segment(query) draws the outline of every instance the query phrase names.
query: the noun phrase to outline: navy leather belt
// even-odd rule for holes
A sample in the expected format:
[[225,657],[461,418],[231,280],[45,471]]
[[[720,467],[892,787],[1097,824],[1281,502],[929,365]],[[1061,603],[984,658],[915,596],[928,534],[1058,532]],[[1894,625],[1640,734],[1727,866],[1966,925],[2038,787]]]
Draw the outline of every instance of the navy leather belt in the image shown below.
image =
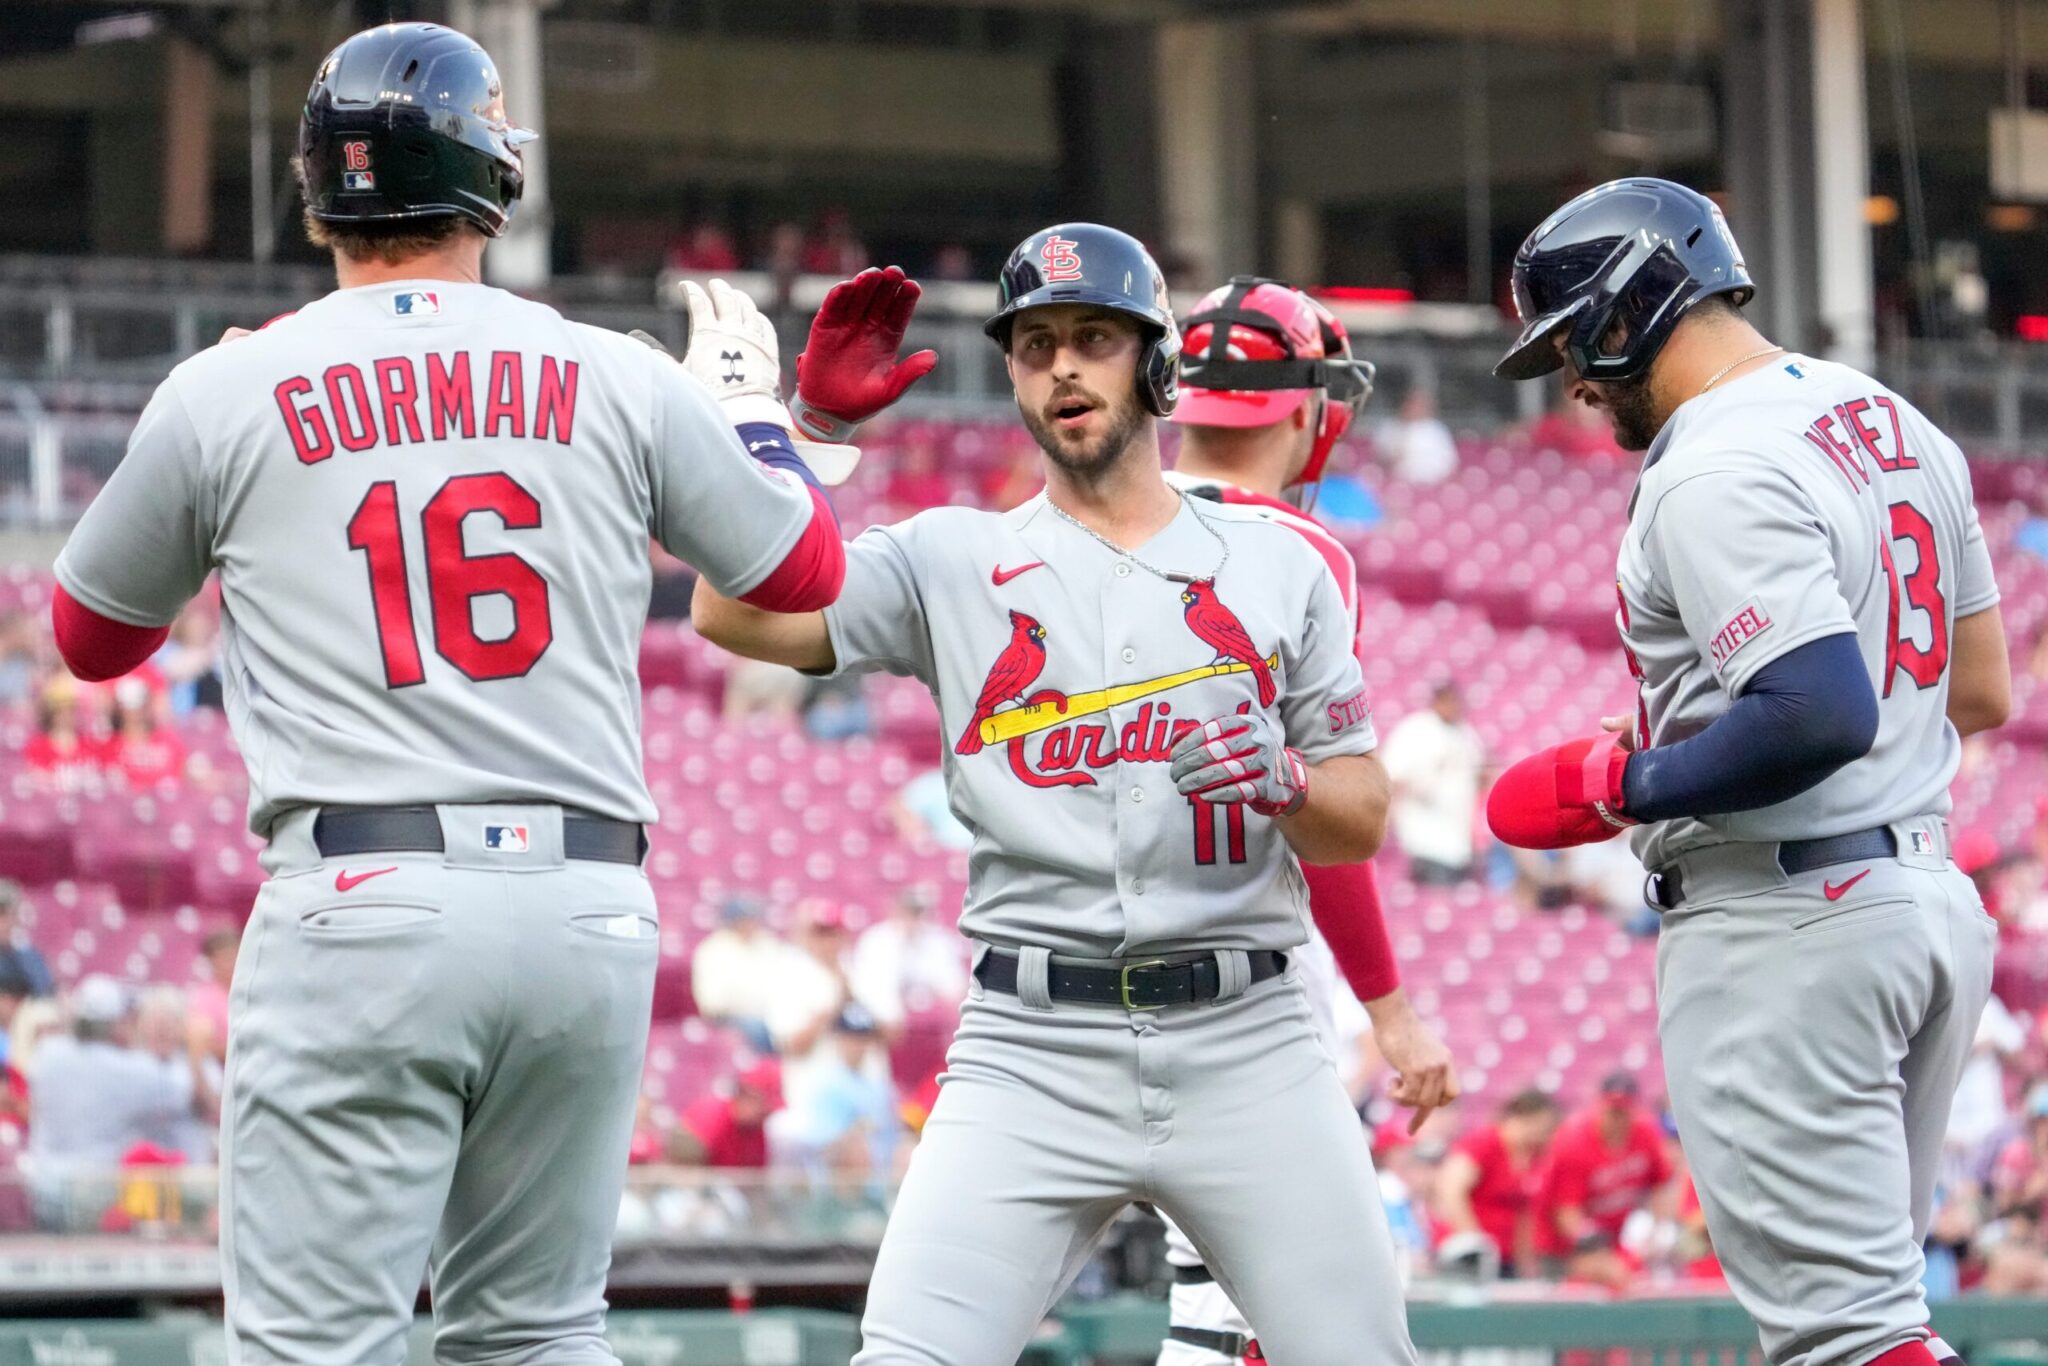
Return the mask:
[[[1099,967],[1054,961],[1048,964],[1048,992],[1053,1001],[1115,1006],[1131,1010],[1152,1010],[1216,999],[1219,989],[1219,968],[1213,955],[1179,962],[1158,961]],[[1018,956],[1009,950],[990,949],[976,969],[976,977],[987,990],[1017,994]],[[1248,953],[1251,984],[1277,976],[1286,969],[1287,955],[1276,951],[1255,951]]]
[[[360,808],[324,807],[314,820],[313,841],[324,858],[376,853],[415,852],[441,853],[445,847],[440,818],[434,807],[392,807]],[[562,825],[564,858],[638,865],[646,852],[646,837],[641,825],[564,809]]]
[[[1778,848],[1777,861],[1782,871],[1791,877],[1843,863],[1897,857],[1897,839],[1887,826],[1862,831],[1820,839],[1781,842]],[[1651,874],[1646,884],[1645,897],[1651,905],[1667,910],[1677,908],[1684,900],[1682,869],[1673,866]]]

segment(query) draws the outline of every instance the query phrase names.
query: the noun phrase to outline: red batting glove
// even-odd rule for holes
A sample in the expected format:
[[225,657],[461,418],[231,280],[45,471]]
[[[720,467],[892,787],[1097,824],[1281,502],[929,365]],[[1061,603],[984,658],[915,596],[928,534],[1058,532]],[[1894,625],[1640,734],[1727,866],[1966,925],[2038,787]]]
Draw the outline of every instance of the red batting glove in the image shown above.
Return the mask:
[[856,426],[896,402],[909,387],[935,368],[937,352],[926,349],[898,361],[896,357],[922,288],[893,265],[883,269],[869,268],[831,288],[813,321],[805,350],[797,357],[797,395],[790,408],[802,433],[827,442],[847,442]]
[[1622,810],[1623,775],[1630,755],[1615,733],[1578,740],[1538,752],[1514,764],[1499,777],[1488,797],[1487,816],[1493,833],[1505,843],[1528,849],[1553,849],[1606,840],[1619,830],[1635,824]]

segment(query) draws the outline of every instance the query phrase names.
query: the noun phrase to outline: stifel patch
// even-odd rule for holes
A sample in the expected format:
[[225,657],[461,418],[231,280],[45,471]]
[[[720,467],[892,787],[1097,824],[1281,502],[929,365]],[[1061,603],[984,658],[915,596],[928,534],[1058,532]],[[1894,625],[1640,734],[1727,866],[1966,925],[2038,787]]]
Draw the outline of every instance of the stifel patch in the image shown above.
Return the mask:
[[1753,597],[1741,605],[1730,619],[1716,632],[1710,643],[1713,668],[1717,674],[1723,672],[1728,661],[1742,648],[1772,626],[1772,620],[1757,598]]

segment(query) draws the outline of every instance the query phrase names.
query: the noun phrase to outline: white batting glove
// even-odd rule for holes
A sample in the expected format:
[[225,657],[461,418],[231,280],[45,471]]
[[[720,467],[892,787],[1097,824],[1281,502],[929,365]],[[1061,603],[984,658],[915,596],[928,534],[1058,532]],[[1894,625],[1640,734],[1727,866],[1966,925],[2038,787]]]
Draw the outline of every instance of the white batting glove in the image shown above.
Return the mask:
[[1171,775],[1180,794],[1216,804],[1246,803],[1257,814],[1273,816],[1293,815],[1307,801],[1308,767],[1299,752],[1287,746],[1278,728],[1261,712],[1234,714],[1210,721],[1184,735],[1171,749]]
[[[683,364],[719,401],[731,424],[767,423],[794,433],[794,424],[781,396],[778,340],[774,328],[747,294],[716,278],[706,288],[691,280],[684,283],[689,331]],[[823,485],[841,484],[852,472],[862,454],[857,446],[795,439],[791,444]]]

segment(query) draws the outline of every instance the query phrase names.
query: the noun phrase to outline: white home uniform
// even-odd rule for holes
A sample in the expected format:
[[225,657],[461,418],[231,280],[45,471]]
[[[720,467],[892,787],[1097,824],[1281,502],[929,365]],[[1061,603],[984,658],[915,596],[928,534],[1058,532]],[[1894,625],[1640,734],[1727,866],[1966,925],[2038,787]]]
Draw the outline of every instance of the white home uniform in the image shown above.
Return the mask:
[[[1242,807],[1191,802],[1177,793],[1165,761],[1181,728],[1260,704],[1263,673],[1271,673],[1271,715],[1310,763],[1374,747],[1348,612],[1335,582],[1302,536],[1243,508],[1189,499],[1163,531],[1126,557],[1061,518],[1043,495],[1004,515],[949,507],[866,533],[849,547],[847,586],[825,614],[838,669],[884,669],[920,678],[934,691],[949,747],[945,770],[951,807],[975,837],[961,928],[976,944],[976,976],[933,1111],[884,1238],[870,1292],[859,1366],[1009,1366],[1076,1271],[1102,1228],[1130,1201],[1150,1201],[1183,1227],[1227,1291],[1252,1314],[1274,1359],[1306,1366],[1412,1361],[1392,1252],[1365,1143],[1291,964],[1274,971],[1308,936],[1300,867],[1273,822]],[[1123,1004],[1057,1000],[1071,975],[1125,967]],[[1217,999],[1148,1010],[1141,1003],[1154,987],[1205,981]],[[1221,654],[1212,642],[1227,617],[1253,642],[1249,660]]]
[[1920,1336],[1927,1317],[1920,1279],[1933,1181],[1954,1087],[1988,993],[1995,931],[1968,879],[1950,863],[1946,816],[1960,742],[1947,717],[1949,646],[1957,620],[1992,607],[1998,598],[1961,451],[1901,397],[1849,367],[1791,355],[1681,405],[1648,453],[1619,560],[1620,624],[1641,685],[1640,742],[1663,746],[1693,736],[1725,711],[1766,664],[1813,639],[1854,632],[1880,705],[1875,747],[1809,791],[1769,808],[1644,826],[1632,838],[1665,913],[1658,966],[1662,1038],[1670,1093],[1717,1253],[1777,1366],[1853,1363]]
[[230,721],[250,774],[252,828],[270,839],[260,893],[233,986],[223,1126],[223,1253],[231,1361],[355,1365],[401,1362],[422,1274],[431,1267],[441,1361],[614,1361],[602,1338],[603,1291],[642,1063],[658,943],[640,827],[656,815],[642,776],[636,662],[650,588],[649,537],[693,563],[726,594],[747,593],[778,565],[813,515],[809,491],[753,462],[704,389],[666,356],[491,287],[424,280],[338,291],[242,340],[205,351],[177,367],[155,393],[115,474],[81,521],[55,568],[63,588],[100,615],[138,625],[167,624],[216,568],[222,577],[224,673]]

